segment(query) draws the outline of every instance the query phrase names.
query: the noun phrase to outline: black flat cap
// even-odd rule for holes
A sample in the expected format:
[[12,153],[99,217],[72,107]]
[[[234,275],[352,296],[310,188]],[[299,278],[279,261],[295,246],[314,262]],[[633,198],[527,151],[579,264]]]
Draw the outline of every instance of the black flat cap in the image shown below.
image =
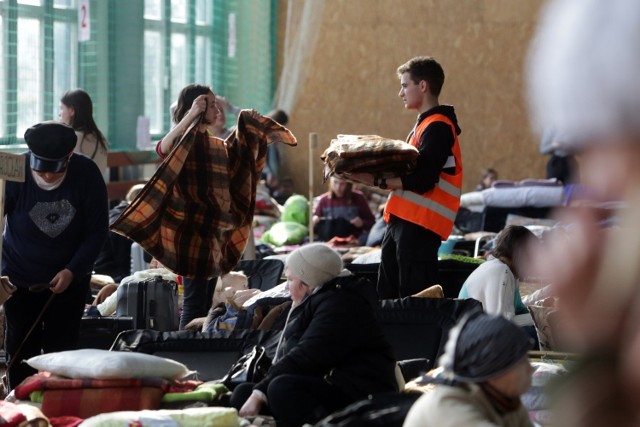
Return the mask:
[[30,161],[31,169],[43,172],[51,172],[55,173],[64,171],[67,166],[69,155],[75,148],[77,137],[73,128],[63,123],[52,121],[48,121],[34,125],[26,130],[24,137],[31,152]]

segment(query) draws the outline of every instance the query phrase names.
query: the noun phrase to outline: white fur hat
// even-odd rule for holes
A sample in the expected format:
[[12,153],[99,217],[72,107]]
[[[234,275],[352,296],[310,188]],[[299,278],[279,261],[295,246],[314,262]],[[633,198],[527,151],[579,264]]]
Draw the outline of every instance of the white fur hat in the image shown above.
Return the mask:
[[640,133],[640,51],[640,0],[551,0],[543,10],[537,32],[532,44],[528,60],[528,94],[534,128],[541,136],[546,129],[563,136],[558,148],[574,148],[583,141],[614,133]]
[[296,276],[304,283],[313,288],[319,287],[342,273],[343,265],[341,257],[336,251],[321,243],[316,243],[303,246],[291,252],[287,258],[286,265],[287,269]]

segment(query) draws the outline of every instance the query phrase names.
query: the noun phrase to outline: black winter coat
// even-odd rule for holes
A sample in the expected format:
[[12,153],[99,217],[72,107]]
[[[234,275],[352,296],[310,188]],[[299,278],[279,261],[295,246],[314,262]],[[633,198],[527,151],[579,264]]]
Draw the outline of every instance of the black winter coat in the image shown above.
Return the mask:
[[268,372],[264,380],[254,387],[266,394],[269,382],[279,375],[293,374],[323,377],[329,383],[335,385],[355,400],[367,397],[372,394],[397,391],[397,384],[395,376],[395,362],[390,345],[388,344],[374,315],[374,308],[377,301],[375,287],[366,279],[349,276],[336,278],[324,285],[295,308],[286,327],[278,359]]

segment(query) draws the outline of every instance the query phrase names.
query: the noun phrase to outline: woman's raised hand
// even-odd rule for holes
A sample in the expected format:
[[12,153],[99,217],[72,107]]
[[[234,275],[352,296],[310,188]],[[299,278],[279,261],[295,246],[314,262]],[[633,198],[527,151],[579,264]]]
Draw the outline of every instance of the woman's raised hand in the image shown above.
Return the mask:
[[208,95],[204,94],[199,96],[194,100],[190,109],[188,113],[189,117],[193,120],[206,111],[208,102]]

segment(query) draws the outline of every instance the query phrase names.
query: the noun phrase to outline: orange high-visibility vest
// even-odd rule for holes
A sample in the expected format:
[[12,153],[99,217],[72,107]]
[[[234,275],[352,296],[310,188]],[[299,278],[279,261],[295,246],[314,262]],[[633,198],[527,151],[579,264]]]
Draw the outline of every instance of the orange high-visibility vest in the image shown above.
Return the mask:
[[421,226],[436,233],[444,240],[448,238],[453,228],[455,219],[460,203],[463,174],[460,146],[455,127],[449,118],[441,114],[435,114],[429,116],[418,125],[409,137],[408,143],[419,149],[421,136],[427,127],[434,122],[444,122],[450,126],[454,137],[454,144],[452,148],[452,153],[443,168],[450,168],[455,166],[455,175],[450,175],[441,171],[438,182],[433,189],[421,194],[406,190],[393,190],[389,196],[384,213],[384,218],[387,223],[391,214],[405,220]]

